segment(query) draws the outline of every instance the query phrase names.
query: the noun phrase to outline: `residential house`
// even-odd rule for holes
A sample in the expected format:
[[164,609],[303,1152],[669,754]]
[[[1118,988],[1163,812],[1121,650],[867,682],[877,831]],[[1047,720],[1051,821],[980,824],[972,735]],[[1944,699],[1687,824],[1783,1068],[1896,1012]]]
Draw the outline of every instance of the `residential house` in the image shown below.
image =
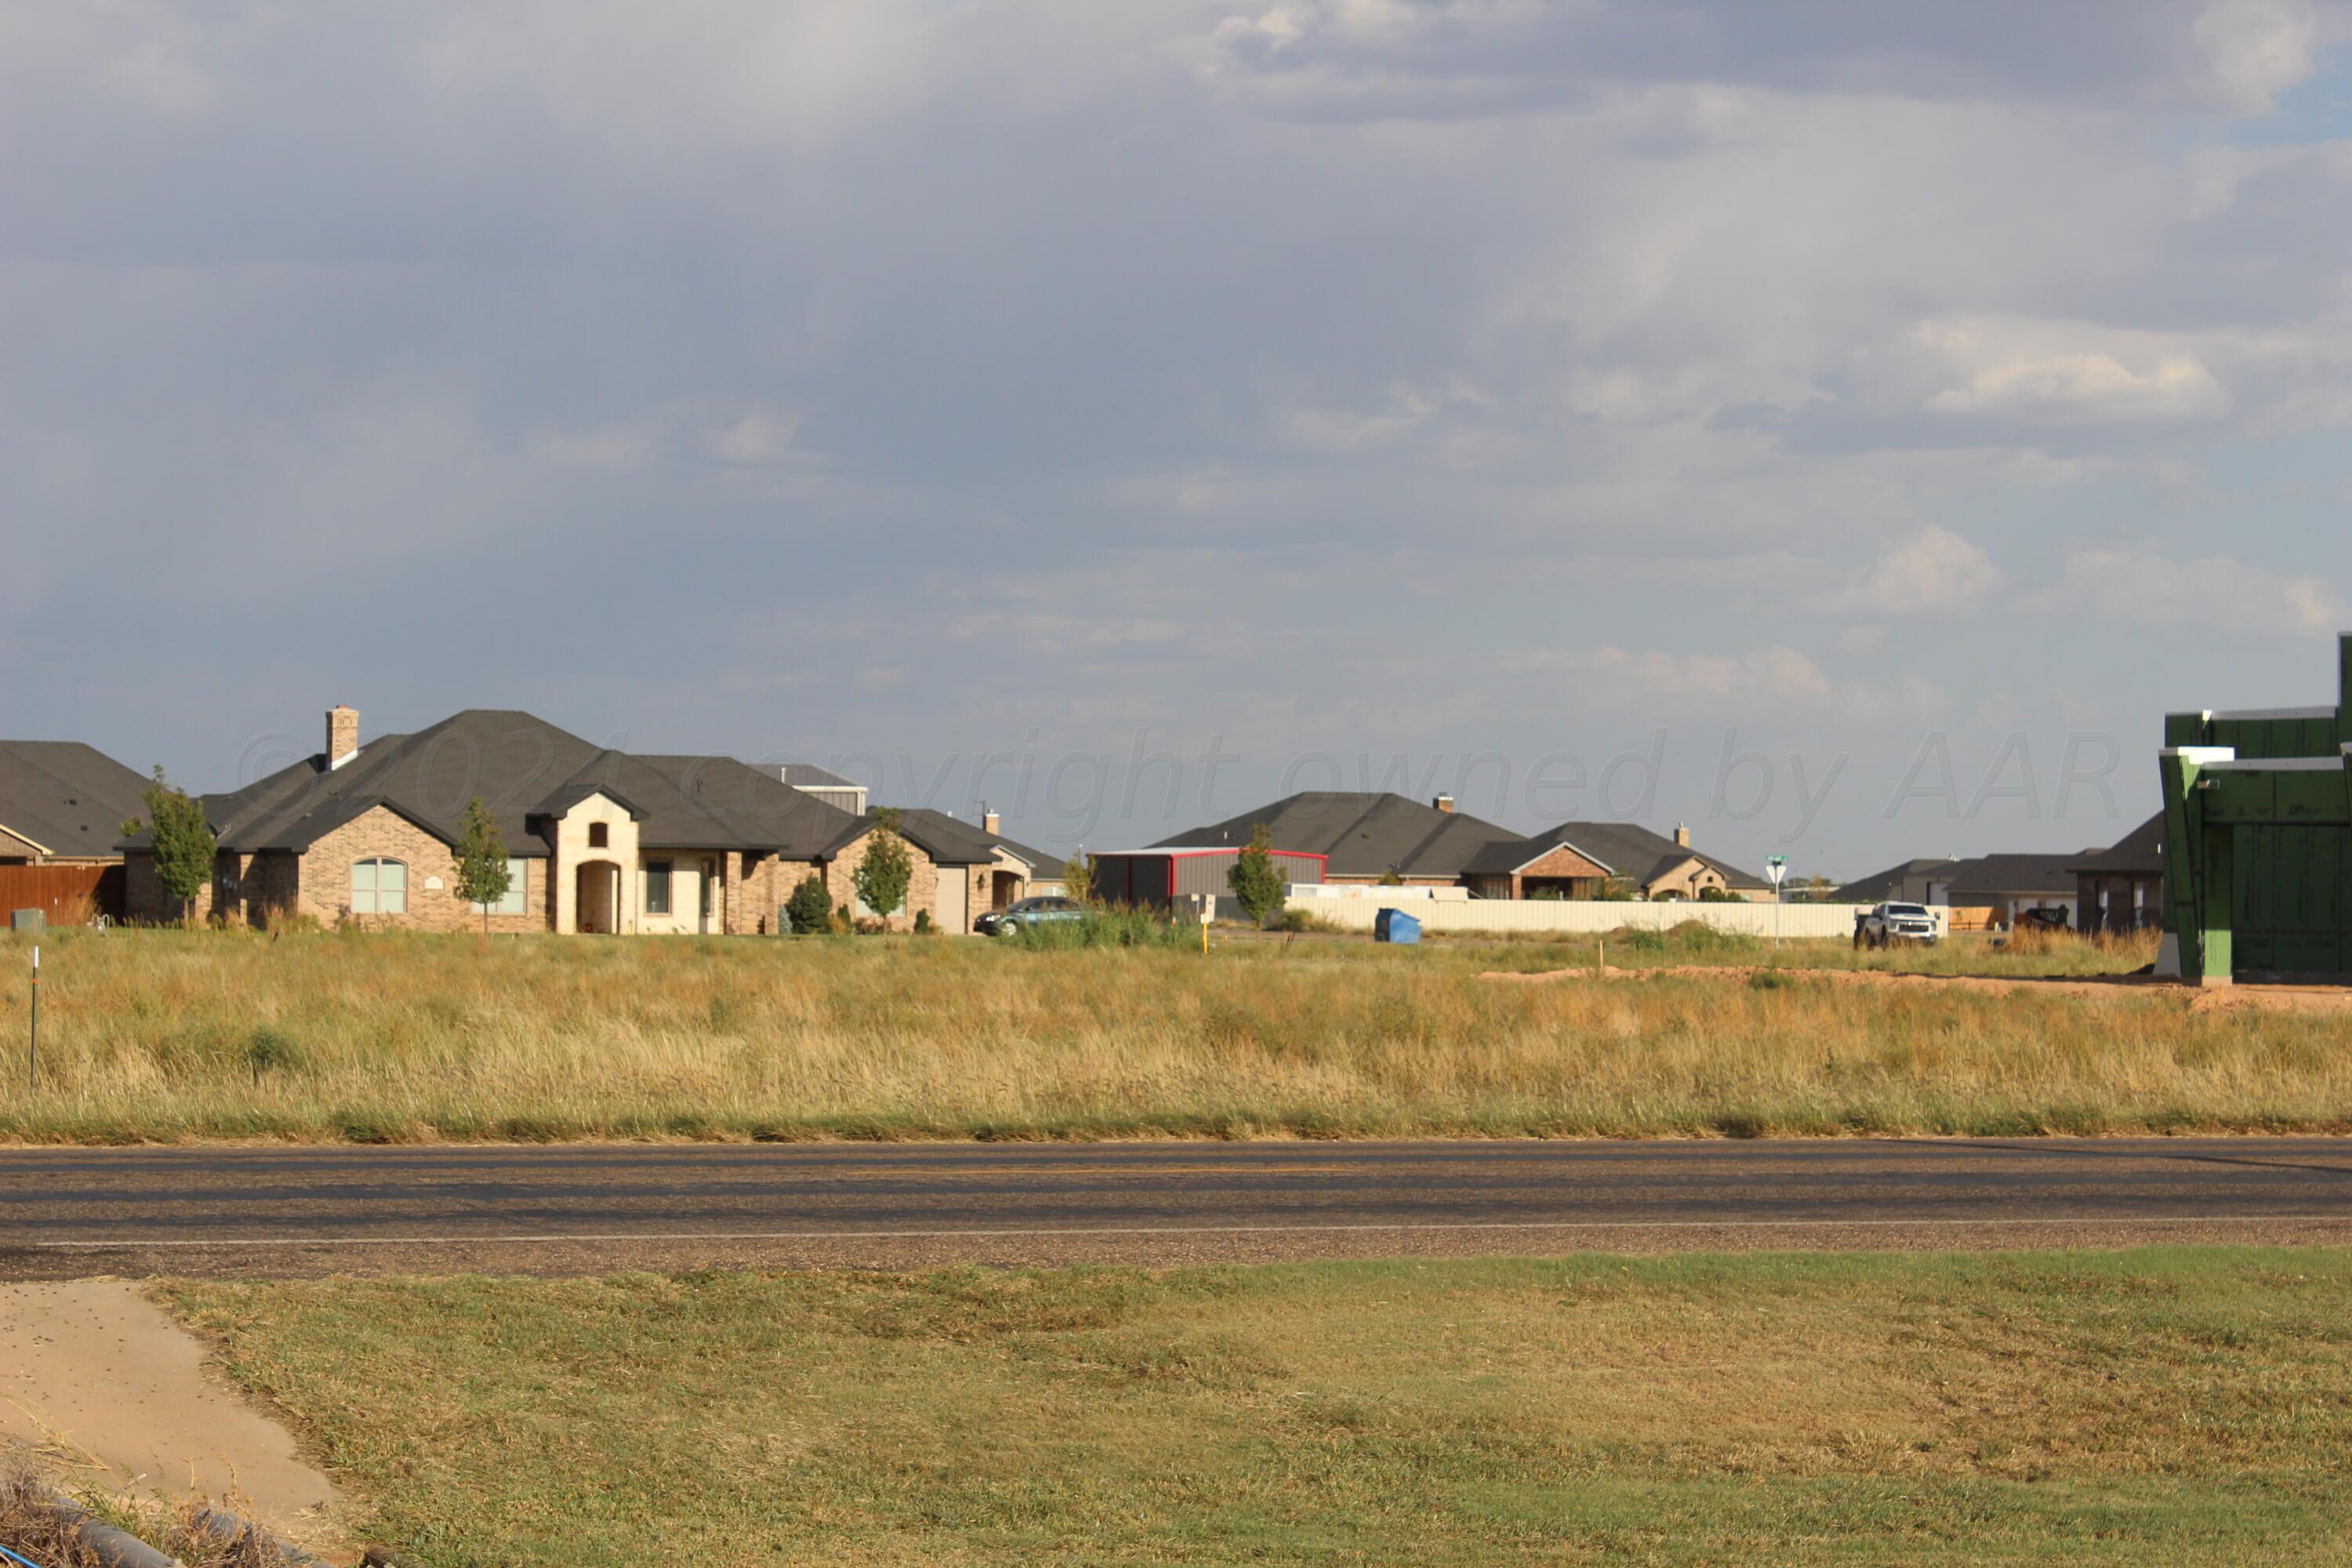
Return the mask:
[[1909,859],[1875,874],[1841,886],[1833,895],[1834,901],[1874,905],[1881,902],[1905,902],[1927,905],[1948,905],[1953,901],[1949,896],[1953,876],[1964,862],[1957,856]]
[[1206,827],[1191,829],[1160,841],[1154,848],[1207,848],[1245,845],[1262,823],[1275,849],[1325,857],[1322,881],[1334,884],[1374,884],[1391,880],[1409,886],[1465,887],[1477,898],[1597,897],[1612,879],[1644,899],[1698,898],[1711,889],[1748,897],[1769,897],[1768,883],[1692,848],[1687,827],[1677,827],[1672,838],[1628,823],[1570,822],[1528,836],[1455,810],[1452,797],[1441,795],[1426,805],[1392,793],[1306,792]]
[[142,816],[148,780],[84,743],[73,742],[0,741],[0,918],[19,909],[39,909],[49,920],[78,921],[95,913],[118,918],[123,913],[124,873],[117,844],[126,821]]
[[[417,732],[361,741],[357,711],[340,707],[328,712],[323,751],[234,791],[200,797],[220,845],[212,884],[184,907],[164,894],[143,832],[123,841],[131,919],[227,918],[265,925],[292,914],[329,924],[441,930],[487,923],[491,931],[617,933],[753,933],[778,930],[779,910],[803,880],[816,876],[837,902],[857,907],[852,879],[879,823],[839,810],[787,784],[779,772],[718,756],[639,755],[597,746],[524,711],[468,710]],[[968,931],[975,897],[985,897],[991,857],[928,833],[908,832],[914,873],[907,903],[886,919],[903,929],[924,910],[946,931]],[[453,860],[468,803],[478,796],[498,824],[510,858],[508,894],[488,911],[467,902],[457,890]]]
[[2164,819],[2160,811],[2112,847],[2086,854],[2075,859],[2077,925],[2086,932],[2126,931],[2163,925]]
[[2082,857],[2076,854],[2010,853],[1989,855],[1961,863],[1952,880],[1948,900],[1953,905],[1990,910],[1994,925],[2011,928],[2027,910],[2057,911],[2064,916],[2066,925],[2074,925],[2079,885],[2074,868]]
[[1493,843],[1524,843],[1523,836],[1455,810],[1451,796],[1442,795],[1427,805],[1390,792],[1302,792],[1209,826],[1191,829],[1158,842],[1151,848],[1207,849],[1246,846],[1260,824],[1267,827],[1273,848],[1325,857],[1322,879],[1332,884],[1372,884],[1393,879],[1407,885],[1454,886],[1462,884],[1474,860]]
[[143,795],[151,782],[90,746],[78,742],[0,741],[0,865],[105,865],[121,863],[121,855],[117,847],[125,822],[144,816]]
[[2079,891],[2074,868],[2084,855],[2004,853],[1963,859],[1953,858],[1910,860],[1838,889],[1837,900],[1865,905],[1891,901],[1986,910],[1983,920],[1995,927],[2013,927],[2021,914],[2029,910],[2057,910],[2074,924]]
[[[1670,837],[1628,822],[1583,821],[1564,823],[1530,837],[1528,843],[1559,846],[1605,869],[1605,877],[1640,899],[1653,901],[1696,900],[1713,896],[1752,901],[1771,901],[1776,892],[1764,879],[1694,848],[1688,826],[1677,825]],[[1545,885],[1538,879],[1529,892],[1481,892],[1481,896],[1515,897],[1541,896]],[[1598,883],[1589,891],[1561,889],[1559,896],[1577,898],[1598,896]],[[1564,866],[1551,875],[1581,876]]]

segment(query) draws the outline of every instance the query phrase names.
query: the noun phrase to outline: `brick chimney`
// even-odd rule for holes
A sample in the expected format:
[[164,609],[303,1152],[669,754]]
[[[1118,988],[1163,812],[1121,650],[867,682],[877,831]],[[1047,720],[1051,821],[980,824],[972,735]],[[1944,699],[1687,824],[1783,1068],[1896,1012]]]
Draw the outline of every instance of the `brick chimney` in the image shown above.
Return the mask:
[[989,809],[983,802],[982,806],[982,825],[983,832],[991,836],[997,836],[1001,834],[1001,816],[998,812]]
[[1687,825],[1678,823],[1674,832],[1674,841],[1678,847],[1687,849],[1692,847],[1691,834]]
[[359,750],[359,715],[356,710],[345,705],[338,705],[326,712],[326,744],[325,752],[330,768],[340,767]]
[[1454,808],[1454,798],[1449,794],[1440,794],[1434,797],[1432,803],[1434,809],[1445,813],[1452,813]]

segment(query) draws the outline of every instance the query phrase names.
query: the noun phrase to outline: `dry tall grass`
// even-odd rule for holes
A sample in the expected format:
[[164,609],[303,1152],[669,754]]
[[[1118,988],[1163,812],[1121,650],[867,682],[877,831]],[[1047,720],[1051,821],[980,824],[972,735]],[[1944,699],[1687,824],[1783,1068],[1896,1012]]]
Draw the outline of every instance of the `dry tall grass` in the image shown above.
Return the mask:
[[[2208,1013],[2160,995],[2105,1000],[1835,984],[1793,975],[1769,985],[1669,976],[1612,984],[1504,985],[1476,978],[1502,951],[1237,942],[1208,957],[1181,950],[1028,951],[975,941],[591,940],[121,931],[52,935],[45,960],[42,1088],[0,1073],[0,1139],[99,1142],[215,1137],[381,1140],[618,1137],[819,1137],[1948,1132],[2343,1129],[2352,1118],[2352,1067],[2338,1018],[2258,1012]],[[23,954],[0,945],[0,1018],[23,1018]]]

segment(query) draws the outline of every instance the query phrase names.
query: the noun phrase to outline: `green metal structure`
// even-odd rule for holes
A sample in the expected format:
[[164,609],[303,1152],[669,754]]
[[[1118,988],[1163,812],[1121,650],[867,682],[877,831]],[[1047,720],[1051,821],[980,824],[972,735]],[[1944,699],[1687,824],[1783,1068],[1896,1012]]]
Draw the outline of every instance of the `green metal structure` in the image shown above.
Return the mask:
[[2165,809],[2165,899],[2169,950],[2177,945],[2179,973],[2193,984],[2227,984],[2239,978],[2352,976],[2352,633],[2338,639],[2338,701],[2325,707],[2168,714],[2160,762]]

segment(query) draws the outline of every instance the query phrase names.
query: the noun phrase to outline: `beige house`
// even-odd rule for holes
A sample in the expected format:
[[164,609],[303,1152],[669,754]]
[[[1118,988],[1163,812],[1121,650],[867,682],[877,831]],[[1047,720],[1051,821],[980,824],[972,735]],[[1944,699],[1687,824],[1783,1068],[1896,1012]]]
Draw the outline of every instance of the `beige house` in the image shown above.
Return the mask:
[[[880,823],[835,808],[786,783],[781,772],[716,756],[640,755],[599,747],[523,711],[468,710],[419,732],[361,741],[357,712],[340,707],[328,712],[323,752],[236,791],[201,798],[220,843],[213,884],[185,906],[163,893],[143,834],[123,841],[131,919],[226,918],[264,926],[291,915],[328,925],[443,930],[488,925],[491,931],[629,934],[749,934],[778,931],[781,908],[806,878],[816,877],[838,902],[901,930],[927,912],[940,931],[961,934],[987,899],[994,858],[986,847],[909,824],[904,831],[914,871],[908,898],[898,910],[870,911],[858,905],[851,878]],[[455,851],[467,804],[478,796],[498,822],[509,855],[509,890],[488,911],[465,900],[456,889]]]

